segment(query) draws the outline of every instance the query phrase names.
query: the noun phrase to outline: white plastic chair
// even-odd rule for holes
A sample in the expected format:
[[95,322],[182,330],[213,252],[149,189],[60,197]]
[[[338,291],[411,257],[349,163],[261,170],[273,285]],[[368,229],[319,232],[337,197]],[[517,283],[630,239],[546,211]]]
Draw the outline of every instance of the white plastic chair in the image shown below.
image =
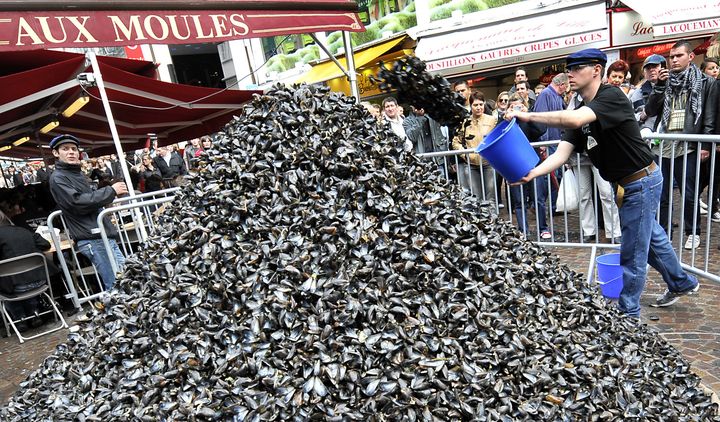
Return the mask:
[[[10,336],[10,326],[12,328],[21,343],[64,328],[69,328],[61,313],[57,307],[53,298],[49,273],[45,257],[42,253],[36,252],[0,261],[0,277],[12,276],[24,273],[41,268],[44,268],[45,279],[46,283],[40,287],[17,295],[9,296],[4,294],[0,294],[0,308],[3,321],[7,335]],[[60,320],[61,325],[31,336],[27,337],[22,336],[15,324],[30,318],[23,318],[16,320],[12,319],[5,306],[6,302],[18,302],[35,297],[42,295],[47,297],[52,309],[40,313],[36,313],[35,318],[50,312],[54,312],[56,321]]]

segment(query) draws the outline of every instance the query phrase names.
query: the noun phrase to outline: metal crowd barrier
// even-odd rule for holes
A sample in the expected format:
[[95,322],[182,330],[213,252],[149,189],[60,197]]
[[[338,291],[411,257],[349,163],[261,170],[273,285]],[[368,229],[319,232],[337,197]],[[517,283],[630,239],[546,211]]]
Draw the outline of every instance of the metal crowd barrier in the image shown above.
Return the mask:
[[[552,213],[553,195],[568,195],[567,191],[558,190],[548,176],[515,188],[515,202],[509,185],[484,161],[474,170],[465,165],[474,149],[417,154],[421,158],[435,160],[444,176],[452,183],[457,183],[468,193],[490,203],[499,216],[518,226],[528,239],[542,246],[578,248],[589,248],[590,260],[588,267],[588,281],[592,280],[597,251],[604,248],[617,249],[619,245],[614,235],[620,235],[619,221],[614,200],[614,191],[589,164],[589,160],[575,153],[564,169],[571,169],[577,182],[575,195],[582,201],[579,210]],[[682,265],[690,273],[720,283],[720,276],[710,271],[711,253],[720,243],[720,222],[712,220],[714,212],[720,212],[712,203],[718,196],[720,173],[720,135],[674,135],[653,133],[644,138],[652,144],[653,151],[679,156],[673,160],[661,155],[655,163],[665,168],[665,174],[674,176],[670,182],[678,188],[669,190],[667,211],[661,220],[661,211],[657,211],[657,219],[672,235],[671,240]],[[707,159],[702,161],[699,154],[681,154],[683,148],[698,151],[704,146],[709,150]],[[688,235],[699,235],[700,245],[696,248],[684,249]],[[549,237],[542,239],[541,214],[536,211],[542,208],[545,212]],[[534,142],[533,147],[555,147],[560,141]],[[701,215],[700,199],[704,199],[708,208],[706,214]],[[524,217],[530,230],[525,231],[518,217]],[[547,198],[543,208],[539,202],[543,195]],[[454,176],[448,171],[454,166],[458,170]],[[601,238],[601,226],[607,235]],[[487,186],[488,180],[493,186]]]
[[[119,244],[125,256],[134,253],[137,243],[142,243],[155,232],[155,223],[152,213],[161,205],[171,201],[176,197],[172,195],[181,188],[172,188],[128,197],[118,198],[108,207],[99,214],[99,222],[105,215],[112,214],[113,223],[119,232]],[[62,211],[57,210],[49,215],[47,221],[52,242],[56,252],[68,293],[65,297],[71,300],[76,308],[80,308],[81,304],[98,298],[105,293],[100,277],[92,263],[83,267],[75,246],[75,242],[69,239],[67,226],[62,215]],[[107,235],[104,226],[100,221],[99,225],[101,237],[108,249]],[[114,270],[118,269],[112,254],[108,254]],[[59,228],[62,235],[62,239],[54,229]]]

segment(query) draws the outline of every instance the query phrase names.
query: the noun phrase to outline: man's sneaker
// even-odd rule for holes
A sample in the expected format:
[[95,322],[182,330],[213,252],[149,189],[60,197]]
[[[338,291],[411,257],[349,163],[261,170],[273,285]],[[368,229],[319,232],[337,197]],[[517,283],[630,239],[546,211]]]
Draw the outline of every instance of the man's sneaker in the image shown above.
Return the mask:
[[720,222],[720,211],[717,211],[712,214],[711,218],[713,222]]
[[707,208],[702,208],[701,206],[700,211],[700,215],[707,215],[708,213],[708,212]]
[[699,281],[694,287],[683,292],[671,292],[668,290],[661,296],[657,298],[655,304],[651,304],[651,306],[656,307],[664,307],[672,305],[676,302],[683,296],[691,294],[698,292],[700,286]]
[[686,242],[684,246],[685,249],[688,250],[694,249],[700,246],[700,236],[698,235],[688,235],[687,241]]
[[707,210],[708,206],[706,203],[701,200],[699,200],[699,204],[701,209]]
[[544,240],[547,240],[552,239],[552,234],[548,231],[544,231],[540,234],[540,238]]

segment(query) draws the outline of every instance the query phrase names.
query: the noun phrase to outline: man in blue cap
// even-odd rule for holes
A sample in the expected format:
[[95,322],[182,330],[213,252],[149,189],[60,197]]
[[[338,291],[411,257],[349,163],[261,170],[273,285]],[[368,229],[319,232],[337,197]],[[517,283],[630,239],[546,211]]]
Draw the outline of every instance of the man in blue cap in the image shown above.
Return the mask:
[[645,59],[643,63],[643,74],[645,82],[630,95],[630,100],[635,111],[635,115],[641,128],[641,133],[652,132],[655,122],[655,117],[648,118],[644,109],[649,97],[658,81],[658,77],[661,69],[666,67],[666,61],[663,56],[656,54],[652,54]]
[[607,60],[606,54],[597,49],[585,49],[569,55],[565,62],[571,89],[579,93],[583,101],[577,109],[550,112],[532,113],[509,110],[504,118],[538,123],[567,129],[555,153],[531,171],[517,183],[526,183],[535,178],[549,173],[563,165],[573,152],[586,152],[602,177],[613,183],[616,193],[623,239],[620,259],[623,270],[623,288],[619,300],[619,309],[629,316],[640,318],[640,297],[644,288],[648,263],[660,273],[668,287],[667,291],[656,300],[655,306],[669,306],[686,294],[697,292],[700,282],[683,270],[665,232],[655,219],[661,195],[662,177],[648,145],[642,140],[631,103],[622,91],[613,86],[601,84]]
[[[118,196],[126,194],[128,190],[124,182],[120,182],[95,190],[82,173],[78,139],[71,135],[60,135],[51,140],[50,147],[56,160],[55,170],[50,176],[49,184],[51,193],[62,212],[71,238],[75,241],[78,251],[89,259],[95,266],[106,291],[111,289],[116,279],[105,247],[102,241],[97,221],[100,211]],[[125,259],[115,240],[118,233],[107,217],[103,224],[110,241],[111,252],[120,268],[124,265]]]

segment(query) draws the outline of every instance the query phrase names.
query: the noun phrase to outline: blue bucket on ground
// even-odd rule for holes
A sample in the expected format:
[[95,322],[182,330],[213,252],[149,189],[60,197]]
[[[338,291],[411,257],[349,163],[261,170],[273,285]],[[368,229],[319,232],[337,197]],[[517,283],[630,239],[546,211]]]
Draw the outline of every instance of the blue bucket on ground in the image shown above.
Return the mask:
[[599,256],[596,258],[597,276],[597,282],[600,286],[601,292],[604,297],[615,299],[619,298],[621,292],[623,287],[623,270],[620,264],[620,253],[612,253]]
[[510,183],[516,182],[528,174],[539,162],[539,157],[529,143],[527,138],[513,118],[510,122],[503,120],[490,132],[478,146],[476,150],[485,160]]

